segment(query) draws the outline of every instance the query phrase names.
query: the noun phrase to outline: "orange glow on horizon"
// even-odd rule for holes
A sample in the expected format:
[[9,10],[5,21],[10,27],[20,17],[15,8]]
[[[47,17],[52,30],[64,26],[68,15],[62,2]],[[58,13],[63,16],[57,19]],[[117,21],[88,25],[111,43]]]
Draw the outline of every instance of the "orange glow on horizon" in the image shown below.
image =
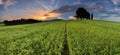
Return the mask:
[[43,17],[41,18],[46,19],[48,17]]
[[60,15],[60,13],[53,12],[49,12],[48,11],[41,13],[37,15],[31,15],[30,17],[37,20],[47,20],[59,17]]
[[30,17],[37,20],[48,20],[56,18],[57,18],[62,14],[55,12],[50,12],[55,9],[51,6],[44,4],[46,3],[41,3],[40,1],[41,6],[45,9],[43,10],[44,9],[36,10],[35,9],[34,14],[30,14],[30,15],[26,17]]

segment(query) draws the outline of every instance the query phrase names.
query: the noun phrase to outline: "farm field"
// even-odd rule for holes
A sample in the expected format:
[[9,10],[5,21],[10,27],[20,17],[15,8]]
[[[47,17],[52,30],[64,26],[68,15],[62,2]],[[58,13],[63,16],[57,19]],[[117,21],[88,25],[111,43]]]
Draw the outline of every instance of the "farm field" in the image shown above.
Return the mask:
[[46,22],[30,24],[21,25],[7,26],[3,26],[3,24],[0,24],[0,55],[120,55],[120,23],[118,22],[103,21],[93,20],[76,20],[72,21],[72,20],[70,21],[60,21]]

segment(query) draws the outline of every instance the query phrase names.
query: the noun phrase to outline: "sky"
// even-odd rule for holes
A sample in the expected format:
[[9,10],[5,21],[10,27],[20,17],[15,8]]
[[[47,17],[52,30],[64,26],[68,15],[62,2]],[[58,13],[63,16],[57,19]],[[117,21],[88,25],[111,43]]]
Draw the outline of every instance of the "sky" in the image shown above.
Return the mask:
[[120,21],[120,0],[0,0],[0,21],[9,20],[19,19],[24,18],[26,19],[31,18],[40,20],[44,20],[56,18],[61,19],[72,19],[69,17],[76,15],[75,13],[78,8],[81,7],[85,8],[85,9],[91,13],[93,13],[94,17],[94,19],[102,20],[115,21]]

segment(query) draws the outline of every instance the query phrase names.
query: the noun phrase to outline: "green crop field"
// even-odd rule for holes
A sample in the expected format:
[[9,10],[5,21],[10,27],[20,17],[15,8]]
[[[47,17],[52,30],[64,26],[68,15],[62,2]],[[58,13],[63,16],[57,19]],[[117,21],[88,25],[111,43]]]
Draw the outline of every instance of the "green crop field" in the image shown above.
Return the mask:
[[103,21],[93,20],[76,20],[72,21],[72,20],[70,21],[60,21],[44,22],[31,24],[19,25],[9,26],[5,26],[2,24],[0,24],[0,55],[120,55],[120,23],[118,22]]

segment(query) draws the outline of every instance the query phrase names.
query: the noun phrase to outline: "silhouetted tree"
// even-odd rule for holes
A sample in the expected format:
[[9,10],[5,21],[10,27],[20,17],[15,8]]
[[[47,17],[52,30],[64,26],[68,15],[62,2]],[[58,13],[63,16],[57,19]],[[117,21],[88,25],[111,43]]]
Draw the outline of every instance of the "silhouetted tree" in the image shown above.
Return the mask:
[[6,25],[9,25],[8,21],[6,19],[3,23]]
[[[81,8],[78,8],[76,12],[76,16],[77,18],[82,20],[82,19],[89,19],[90,20],[91,19],[91,20],[93,19],[93,14],[92,14],[92,17],[91,14],[87,10],[81,7]],[[91,18],[92,18],[92,19]]]

